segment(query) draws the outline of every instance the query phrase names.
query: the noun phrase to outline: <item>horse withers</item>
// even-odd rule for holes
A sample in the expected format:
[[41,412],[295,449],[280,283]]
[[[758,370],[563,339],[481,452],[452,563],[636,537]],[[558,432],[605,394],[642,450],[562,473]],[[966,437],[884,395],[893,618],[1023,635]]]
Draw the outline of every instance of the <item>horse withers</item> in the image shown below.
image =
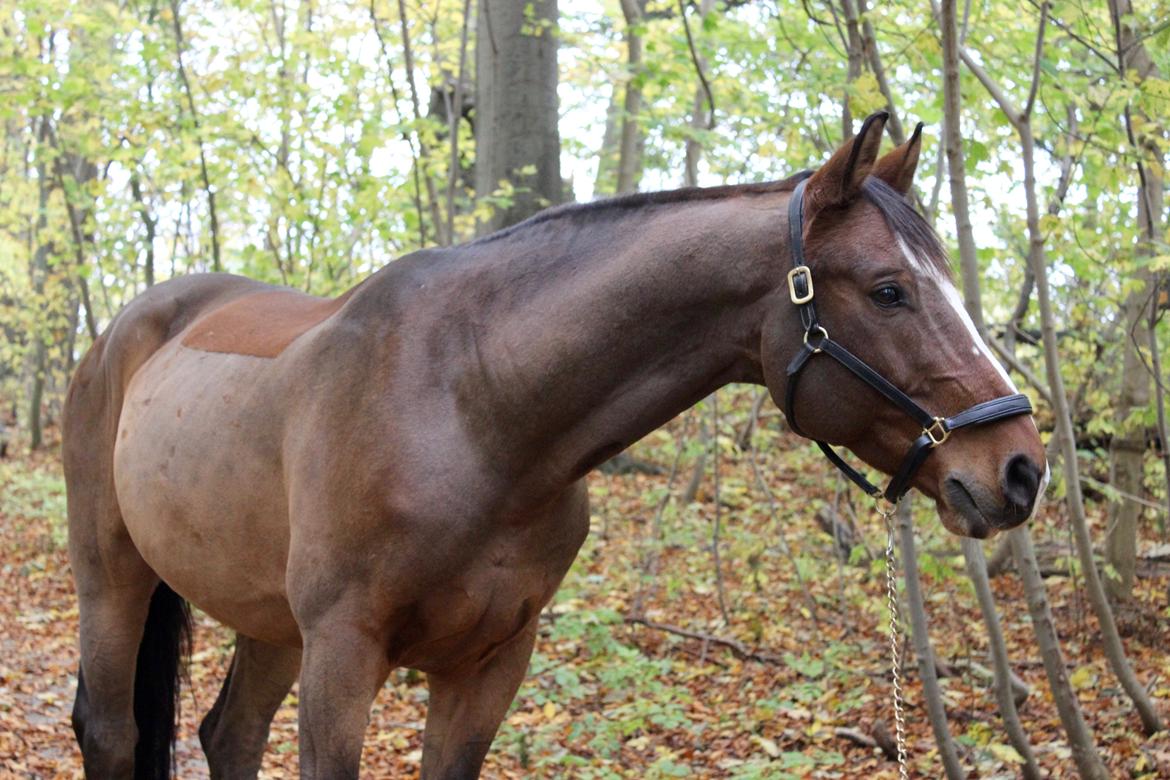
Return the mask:
[[[430,692],[421,768],[426,779],[475,777],[527,667],[540,615],[581,546],[590,524],[584,476],[589,470],[728,382],[757,382],[783,400],[790,380],[786,370],[809,337],[797,302],[812,290],[792,287],[788,204],[800,180],[639,195],[554,209],[463,247],[415,252],[386,266],[337,300],[323,300],[229,275],[191,275],[157,285],[127,305],[81,361],[66,398],[64,437],[71,558],[80,604],[81,666],[73,719],[88,777],[165,778],[170,770],[176,688],[189,602],[238,632],[228,678],[199,731],[213,777],[255,777],[272,715],[299,676],[300,768],[304,778],[356,778],[370,705],[392,669],[402,666],[426,672]],[[803,184],[796,234],[823,327],[919,407],[946,416],[1015,391],[962,310],[939,240],[905,200],[919,153],[919,135],[878,159],[884,115],[876,115]],[[1046,473],[1043,447],[1031,418],[1016,414],[949,432],[945,416],[933,434],[948,440],[917,465],[908,482],[936,500],[943,523],[955,533],[980,536],[1021,523],[1033,512]],[[924,427],[844,363],[813,358],[801,363],[800,388],[787,405],[807,436],[847,447],[875,468],[894,474]]]

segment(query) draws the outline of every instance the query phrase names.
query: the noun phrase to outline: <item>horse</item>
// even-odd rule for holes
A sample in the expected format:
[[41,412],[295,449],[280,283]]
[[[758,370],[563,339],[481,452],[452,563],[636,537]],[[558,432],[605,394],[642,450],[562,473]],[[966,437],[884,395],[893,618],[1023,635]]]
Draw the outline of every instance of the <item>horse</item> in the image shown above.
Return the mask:
[[[421,250],[393,261],[336,299],[324,299],[226,274],[193,274],[152,286],[125,307],[81,360],[66,396],[63,441],[71,562],[80,608],[80,669],[72,722],[89,778],[166,778],[170,772],[178,678],[190,603],[237,632],[237,644],[223,687],[198,732],[213,778],[255,777],[274,712],[298,678],[301,778],[357,778],[370,705],[393,668],[425,672],[429,689],[421,772],[424,779],[475,778],[525,673],[543,611],[589,531],[586,473],[722,386],[737,381],[763,385],[809,438],[840,446],[888,475],[904,471],[907,445],[918,463],[905,481],[935,500],[945,528],[980,538],[1030,518],[1048,475],[1043,445],[1026,406],[1012,395],[997,416],[979,411],[1016,390],[963,311],[940,240],[906,199],[920,154],[921,124],[910,140],[879,157],[886,114],[875,114],[814,173],[780,181],[645,194],[555,208],[463,246]],[[850,347],[886,388],[831,350]],[[946,414],[924,423],[889,388],[916,407]]]

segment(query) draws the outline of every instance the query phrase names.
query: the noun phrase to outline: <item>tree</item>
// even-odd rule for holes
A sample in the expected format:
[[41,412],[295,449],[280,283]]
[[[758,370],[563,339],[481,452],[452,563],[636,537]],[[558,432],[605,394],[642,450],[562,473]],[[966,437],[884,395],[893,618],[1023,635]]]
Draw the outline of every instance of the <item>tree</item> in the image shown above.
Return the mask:
[[[1115,433],[1110,446],[1111,482],[1119,494],[1111,503],[1110,530],[1106,538],[1106,554],[1113,573],[1104,580],[1109,594],[1114,601],[1124,601],[1131,596],[1135,579],[1138,526],[1143,507],[1131,498],[1142,493],[1146,444],[1144,413],[1150,406],[1150,368],[1144,353],[1148,352],[1156,335],[1147,325],[1155,308],[1156,277],[1147,262],[1157,254],[1164,203],[1162,153],[1159,144],[1161,128],[1139,107],[1135,110],[1127,101],[1121,119],[1136,162],[1138,176],[1137,203],[1136,257],[1146,260],[1121,307],[1124,329],[1120,389],[1115,410]],[[1133,9],[1129,0],[1108,0],[1116,39],[1117,75],[1122,82],[1140,84],[1148,78],[1158,78],[1159,72],[1134,28]],[[1135,118],[1146,129],[1135,132]]]
[[620,0],[625,23],[624,35],[626,44],[628,70],[624,84],[624,95],[622,107],[619,142],[619,153],[616,188],[618,193],[632,192],[637,189],[641,173],[644,150],[644,132],[640,124],[643,100],[643,34],[646,0]]
[[529,4],[497,0],[479,0],[476,37],[476,193],[482,203],[507,181],[508,202],[481,218],[479,232],[487,233],[522,220],[549,205],[560,203],[565,197],[560,170],[560,139],[558,126],[557,77],[557,0],[535,0]]

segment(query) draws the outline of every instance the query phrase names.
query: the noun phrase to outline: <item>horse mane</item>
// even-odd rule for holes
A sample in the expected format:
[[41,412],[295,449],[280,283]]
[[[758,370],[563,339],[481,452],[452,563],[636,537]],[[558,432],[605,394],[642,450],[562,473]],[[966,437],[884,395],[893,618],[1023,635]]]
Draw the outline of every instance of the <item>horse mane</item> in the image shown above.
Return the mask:
[[654,206],[721,199],[729,197],[791,191],[801,179],[807,177],[807,172],[802,172],[779,181],[725,185],[709,187],[688,187],[672,190],[631,193],[582,203],[570,203],[546,209],[519,223],[502,229],[474,241],[472,245],[489,243],[506,238],[532,227],[554,220],[565,219],[585,219],[638,210]]
[[[470,245],[481,245],[498,241],[547,222],[565,219],[578,221],[633,212],[656,206],[721,199],[730,197],[790,191],[810,172],[801,171],[783,180],[707,187],[688,187],[672,190],[634,193],[582,203],[569,203],[544,210],[521,222],[473,241]],[[880,179],[870,175],[863,184],[862,196],[879,210],[891,231],[903,240],[913,252],[929,261],[944,277],[951,278],[951,273],[947,251],[932,227],[904,196]]]

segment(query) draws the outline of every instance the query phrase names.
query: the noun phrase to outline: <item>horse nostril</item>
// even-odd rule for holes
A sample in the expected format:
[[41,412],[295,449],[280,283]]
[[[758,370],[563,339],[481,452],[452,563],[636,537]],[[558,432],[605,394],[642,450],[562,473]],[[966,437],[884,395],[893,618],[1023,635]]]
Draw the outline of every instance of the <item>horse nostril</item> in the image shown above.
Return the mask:
[[1009,507],[1017,511],[1012,513],[1022,512],[1025,516],[1030,513],[1035,502],[1041,478],[1041,469],[1028,457],[1022,454],[1013,456],[1006,465],[1004,475],[1004,491]]

